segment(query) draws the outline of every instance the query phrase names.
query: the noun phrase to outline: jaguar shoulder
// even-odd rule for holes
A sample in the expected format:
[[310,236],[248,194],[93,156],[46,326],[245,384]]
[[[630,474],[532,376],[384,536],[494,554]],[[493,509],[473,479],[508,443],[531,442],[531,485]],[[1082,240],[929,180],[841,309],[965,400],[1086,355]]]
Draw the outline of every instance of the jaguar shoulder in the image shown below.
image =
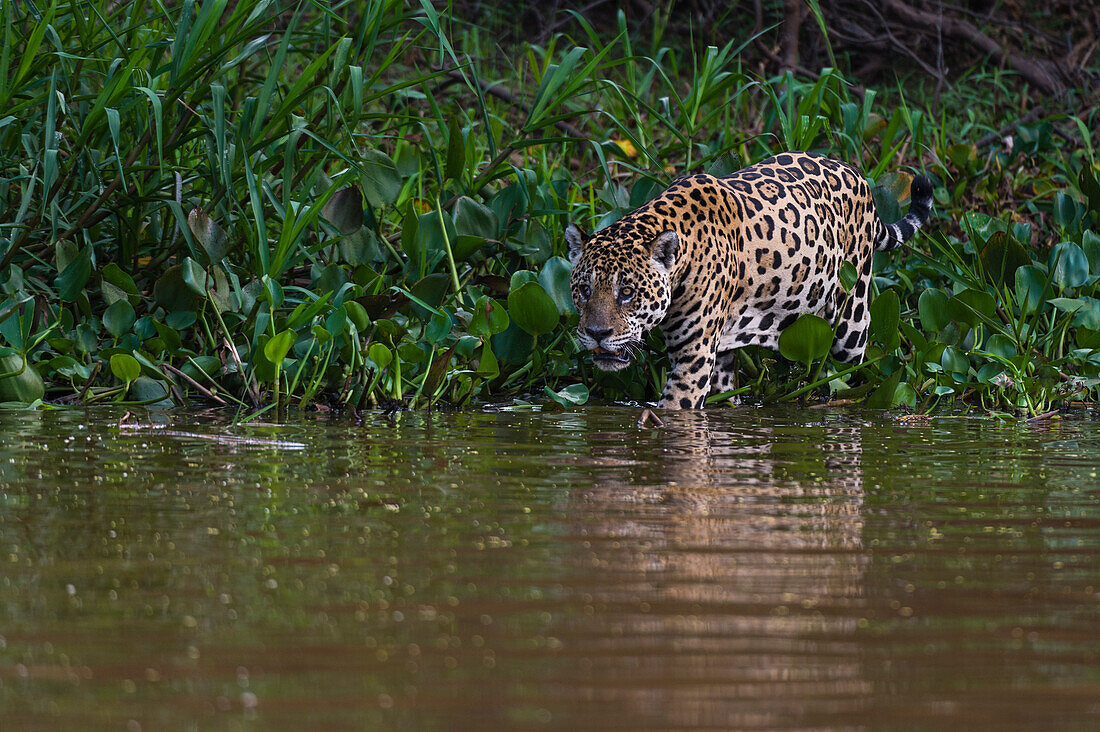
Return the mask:
[[[599,232],[587,235],[573,224],[565,232],[573,267],[570,288],[580,316],[578,336],[598,367],[611,371],[626,367],[639,352],[645,331],[661,326],[672,366],[659,405],[664,408],[701,408],[708,394],[730,390],[736,369],[734,349],[751,344],[776,348],[780,333],[804,313],[817,314],[836,326],[832,355],[845,362],[863,359],[868,337],[871,264],[873,251],[894,249],[910,238],[931,215],[932,181],[920,175],[912,179],[910,212],[898,222],[886,225],[876,215],[869,185],[857,170],[844,163],[813,154],[792,152],[773,157],[723,178],[702,174],[680,178],[658,197]],[[847,261],[855,266],[859,279],[850,294],[839,285],[839,269]]]

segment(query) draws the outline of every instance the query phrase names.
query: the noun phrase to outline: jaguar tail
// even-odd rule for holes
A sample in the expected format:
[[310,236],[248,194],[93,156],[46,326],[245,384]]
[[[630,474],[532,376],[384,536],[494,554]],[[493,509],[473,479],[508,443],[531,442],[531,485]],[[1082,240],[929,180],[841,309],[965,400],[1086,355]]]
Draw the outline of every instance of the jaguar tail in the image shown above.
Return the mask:
[[875,241],[875,250],[886,251],[892,250],[900,246],[910,238],[929,218],[931,213],[933,184],[928,177],[917,175],[912,181],[910,191],[911,202],[908,214],[897,222],[889,224],[880,221]]

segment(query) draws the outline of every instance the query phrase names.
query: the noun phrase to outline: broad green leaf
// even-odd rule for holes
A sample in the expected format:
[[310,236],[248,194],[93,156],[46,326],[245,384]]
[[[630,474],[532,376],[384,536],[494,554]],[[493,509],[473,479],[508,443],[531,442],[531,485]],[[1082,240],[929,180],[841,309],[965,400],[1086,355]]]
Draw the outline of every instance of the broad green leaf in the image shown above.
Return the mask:
[[538,276],[538,281],[554,301],[561,315],[577,314],[570,288],[570,278],[572,266],[569,261],[561,257],[554,256],[549,258],[544,264]]
[[383,370],[391,363],[393,356],[392,352],[384,344],[378,343],[372,343],[368,349],[367,354],[368,359],[375,364],[378,370]]
[[133,308],[126,299],[117,301],[107,308],[103,316],[103,323],[108,332],[117,338],[130,331],[136,320],[136,314]]
[[344,305],[348,318],[353,322],[360,333],[365,333],[370,329],[371,322],[365,308],[359,303],[355,301],[347,301]]
[[141,374],[141,366],[137,359],[131,355],[118,353],[111,356],[109,363],[112,373],[120,380],[126,383],[134,382]]
[[870,322],[871,337],[882,345],[885,352],[889,353],[897,349],[900,344],[900,300],[895,290],[885,290],[872,303],[870,308],[871,324]]
[[1005,232],[995,232],[989,238],[979,252],[979,257],[986,272],[995,284],[999,287],[1015,284],[1015,272],[1020,267],[1030,264],[1031,258],[1026,249],[1012,236]]
[[508,294],[508,310],[511,317],[519,327],[534,336],[545,334],[557,327],[560,319],[558,308],[554,301],[538,283],[533,281],[522,284]]
[[401,191],[402,181],[395,165],[390,157],[379,150],[369,149],[364,152],[362,164],[363,176],[363,192],[369,204],[374,208],[380,208],[394,203]]
[[957,349],[951,346],[946,346],[943,351],[940,358],[940,365],[946,372],[957,375],[961,378],[965,377],[970,365],[968,358]]
[[59,298],[66,302],[72,302],[83,290],[91,274],[92,268],[90,248],[85,247],[77,255],[61,272],[56,279],[55,284],[57,288]]
[[475,336],[490,336],[504,331],[510,322],[507,310],[499,301],[484,296],[476,302],[474,314],[467,328],[469,334]]
[[188,226],[195,240],[202,250],[196,253],[207,265],[221,261],[229,251],[228,238],[223,229],[202,209],[195,207],[188,216]]
[[363,197],[362,193],[357,186],[349,186],[338,191],[323,205],[321,213],[341,234],[346,236],[355,232],[362,228],[364,220]]
[[893,407],[897,404],[896,398],[900,379],[904,371],[904,367],[900,367],[884,380],[880,386],[866,399],[864,403],[868,408],[877,409],[889,409]]
[[[1081,190],[1085,193],[1089,208],[1096,217],[1100,217],[1100,187],[1092,170],[1087,160],[1083,162],[1079,177],[1079,182]],[[1100,218],[1094,218],[1094,222],[1100,224]]]
[[551,399],[564,407],[568,408],[585,404],[588,400],[590,395],[587,386],[578,383],[567,386],[560,390],[555,391],[548,386],[544,388],[544,393]]
[[288,329],[280,332],[271,338],[264,346],[263,352],[267,359],[274,365],[280,365],[294,343],[296,336],[294,331]]
[[995,311],[995,300],[988,292],[972,289],[968,289],[950,298],[947,303],[947,313],[951,320],[968,325],[972,327],[983,321],[983,318],[992,318]]
[[1047,274],[1034,265],[1027,265],[1017,269],[1015,277],[1015,286],[1017,302],[1020,307],[1026,310],[1029,314],[1034,312],[1042,305],[1044,296],[1048,286]]
[[833,339],[833,328],[821,317],[810,314],[803,314],[780,334],[778,345],[780,353],[789,360],[809,365],[816,360],[824,358],[829,352]]
[[1049,265],[1051,269],[1051,281],[1056,285],[1063,288],[1071,288],[1080,287],[1090,282],[1089,271],[1089,262],[1083,250],[1073,241],[1064,241],[1052,248],[1049,257]]
[[946,293],[938,289],[928,289],[921,293],[918,302],[918,311],[922,327],[925,332],[936,332],[942,330],[950,320],[947,310],[948,297]]
[[845,292],[851,292],[858,280],[859,276],[853,263],[849,261],[845,261],[841,266],[838,276],[839,281]]
[[39,372],[18,353],[10,353],[0,356],[0,402],[20,402],[26,404],[30,404],[43,398],[45,393],[45,384]]
[[458,115],[452,113],[449,121],[448,140],[444,176],[445,180],[458,180],[464,171],[466,161],[465,144]]
[[499,374],[499,364],[491,346],[491,341],[486,340],[483,344],[478,356],[478,362],[477,373],[484,378],[489,379],[496,378]]
[[527,363],[533,348],[534,342],[533,336],[521,328],[513,321],[506,330],[493,336],[492,340],[494,351],[500,360],[508,364],[519,366]]
[[451,333],[453,325],[453,319],[450,313],[445,310],[437,310],[432,316],[425,328],[424,333],[424,337],[427,342],[431,344],[438,344]]
[[1088,261],[1090,274],[1092,277],[1100,276],[1100,236],[1091,230],[1085,230],[1082,236],[1082,248]]
[[498,223],[496,213],[490,208],[468,197],[463,196],[459,198],[455,206],[454,217],[454,227],[459,235],[477,236],[483,239],[495,239],[498,235]]

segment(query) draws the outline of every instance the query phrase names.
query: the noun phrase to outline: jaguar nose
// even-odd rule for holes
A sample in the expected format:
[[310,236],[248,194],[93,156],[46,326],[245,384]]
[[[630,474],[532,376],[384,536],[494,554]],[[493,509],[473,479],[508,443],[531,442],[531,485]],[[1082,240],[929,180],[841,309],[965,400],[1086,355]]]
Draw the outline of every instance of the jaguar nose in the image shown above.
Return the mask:
[[584,330],[599,343],[605,338],[611,335],[613,331],[609,328],[602,328],[587,326]]

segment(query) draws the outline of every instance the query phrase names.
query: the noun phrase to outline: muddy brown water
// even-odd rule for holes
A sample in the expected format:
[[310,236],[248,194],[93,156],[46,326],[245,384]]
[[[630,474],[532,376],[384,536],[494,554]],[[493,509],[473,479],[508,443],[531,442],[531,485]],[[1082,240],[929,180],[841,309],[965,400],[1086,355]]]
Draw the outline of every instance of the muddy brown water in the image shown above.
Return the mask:
[[637,431],[635,409],[595,407],[556,415],[524,411],[368,416],[362,424],[311,420],[235,426],[222,415],[142,415],[138,425],[120,425],[118,412],[0,413],[0,729],[226,729],[565,730],[959,728],[1100,729],[1100,422],[1087,413],[1039,428],[956,417],[906,423],[877,413],[732,409],[671,416],[663,430]]

